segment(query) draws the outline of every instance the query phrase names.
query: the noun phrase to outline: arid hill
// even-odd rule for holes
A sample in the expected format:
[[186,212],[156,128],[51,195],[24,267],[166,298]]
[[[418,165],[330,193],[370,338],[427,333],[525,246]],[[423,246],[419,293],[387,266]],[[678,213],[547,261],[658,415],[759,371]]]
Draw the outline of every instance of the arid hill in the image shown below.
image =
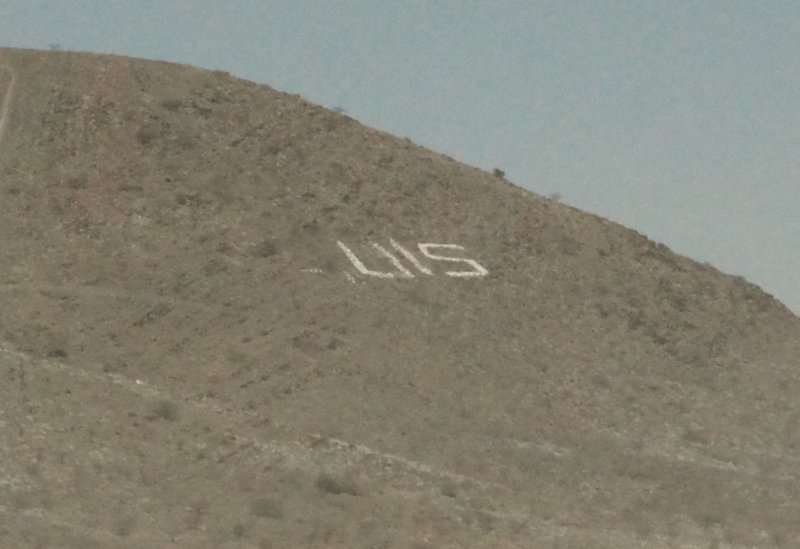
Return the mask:
[[0,278],[0,547],[82,548],[204,547],[485,548],[798,547],[800,538],[800,321],[786,307],[747,281],[683,257],[629,229],[521,189],[505,181],[292,96],[221,73],[167,63],[93,54],[0,50]]

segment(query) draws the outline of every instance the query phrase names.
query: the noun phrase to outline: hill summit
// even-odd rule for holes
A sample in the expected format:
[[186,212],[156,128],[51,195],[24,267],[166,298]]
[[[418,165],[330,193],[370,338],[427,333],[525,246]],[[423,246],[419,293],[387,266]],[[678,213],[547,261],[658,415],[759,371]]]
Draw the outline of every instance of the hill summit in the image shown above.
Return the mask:
[[800,407],[800,322],[787,308],[752,284],[681,256],[625,227],[518,188],[509,182],[290,95],[216,71],[116,56],[0,49],[0,409],[0,539],[5,547],[609,547],[793,547],[800,544]]

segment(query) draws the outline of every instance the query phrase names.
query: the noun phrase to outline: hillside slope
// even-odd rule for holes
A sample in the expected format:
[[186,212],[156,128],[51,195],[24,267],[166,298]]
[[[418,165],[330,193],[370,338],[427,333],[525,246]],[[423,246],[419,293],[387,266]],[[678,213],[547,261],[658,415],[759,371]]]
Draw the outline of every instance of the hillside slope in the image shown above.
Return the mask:
[[799,541],[800,323],[782,304],[749,283],[683,257],[627,228],[553,201],[292,96],[220,73],[167,63],[89,54],[0,49],[0,93],[15,79],[0,149],[0,409],[0,541],[18,547],[702,547],[709,546],[794,547]]

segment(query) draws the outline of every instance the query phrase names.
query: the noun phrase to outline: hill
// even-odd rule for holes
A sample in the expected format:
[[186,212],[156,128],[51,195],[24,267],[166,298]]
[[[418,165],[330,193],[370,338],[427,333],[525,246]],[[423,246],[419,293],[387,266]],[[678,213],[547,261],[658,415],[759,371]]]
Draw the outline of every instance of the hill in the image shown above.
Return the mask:
[[757,286],[676,254],[630,229],[559,203],[293,96],[222,73],[167,63],[103,55],[0,49],[0,92],[6,95],[0,150],[0,426],[0,540],[13,547],[708,547],[792,547],[800,543],[799,410],[800,320]]

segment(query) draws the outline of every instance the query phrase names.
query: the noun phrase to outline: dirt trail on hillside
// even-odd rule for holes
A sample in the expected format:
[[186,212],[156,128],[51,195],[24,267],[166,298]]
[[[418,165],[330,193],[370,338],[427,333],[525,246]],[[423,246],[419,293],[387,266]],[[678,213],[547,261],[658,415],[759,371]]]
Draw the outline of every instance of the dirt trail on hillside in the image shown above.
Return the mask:
[[[313,471],[323,462],[330,469],[345,469],[357,463],[366,471],[384,480],[383,489],[401,499],[426,501],[426,487],[437,480],[451,481],[473,500],[469,506],[448,500],[434,500],[433,505],[443,512],[454,511],[468,512],[477,505],[480,514],[498,524],[514,525],[518,533],[534,539],[550,539],[583,532],[589,535],[592,531],[577,524],[548,520],[537,520],[528,509],[506,505],[498,510],[492,506],[481,507],[479,502],[492,500],[490,494],[514,492],[507,486],[446,470],[411,459],[340,439],[311,434],[299,437],[286,433],[282,436],[259,434],[257,427],[264,423],[261,417],[248,417],[240,411],[233,413],[227,405],[207,396],[199,399],[194,395],[168,390],[149,381],[133,379],[118,374],[95,372],[75,364],[66,365],[56,360],[37,359],[5,342],[0,340],[0,356],[13,359],[33,370],[40,369],[54,376],[80,379],[87,385],[102,389],[119,388],[144,400],[180,402],[184,412],[196,417],[216,418],[234,440],[232,448],[216,459],[221,463],[235,458],[254,460],[268,467]],[[90,539],[113,542],[115,534],[97,525],[88,527],[72,522],[69,518],[49,509],[37,509],[21,518],[28,522],[48,527],[58,526],[74,534],[83,534]],[[629,533],[609,526],[602,533],[609,539],[630,542]],[[652,547],[670,547],[668,538],[656,535],[650,541]],[[146,543],[150,541],[146,534],[126,535],[128,541]],[[699,549],[702,545],[686,544],[683,546]]]
[[12,67],[0,63],[0,71],[6,72],[9,76],[10,80],[4,95],[2,102],[0,105],[0,144],[1,146],[5,131],[15,86],[17,78],[16,73]]
[[[262,424],[261,417],[248,418],[242,415],[233,415],[228,407],[212,398],[183,394],[156,386],[149,380],[132,379],[119,374],[94,372],[74,364],[68,366],[57,361],[36,359],[0,340],[0,356],[12,357],[29,367],[41,369],[51,374],[77,378],[90,385],[95,384],[101,388],[117,387],[146,400],[180,402],[185,411],[201,416],[213,416],[222,421],[229,433],[234,434],[235,445],[221,461],[240,453],[255,453],[255,459],[269,463],[276,459],[285,466],[313,470],[315,465],[321,462],[342,467],[355,462],[374,465],[382,471],[381,475],[392,479],[388,486],[405,497],[422,497],[421,485],[427,480],[442,479],[470,485],[475,493],[490,491],[509,492],[507,487],[436,467],[410,459],[339,439],[310,434],[297,438],[292,437],[274,438],[259,436],[256,429],[243,428],[243,418],[245,425]],[[482,511],[497,520],[515,520],[524,522],[530,518],[527,511],[520,509],[506,509],[502,512],[484,508]],[[541,528],[541,525],[528,524],[531,529]]]

